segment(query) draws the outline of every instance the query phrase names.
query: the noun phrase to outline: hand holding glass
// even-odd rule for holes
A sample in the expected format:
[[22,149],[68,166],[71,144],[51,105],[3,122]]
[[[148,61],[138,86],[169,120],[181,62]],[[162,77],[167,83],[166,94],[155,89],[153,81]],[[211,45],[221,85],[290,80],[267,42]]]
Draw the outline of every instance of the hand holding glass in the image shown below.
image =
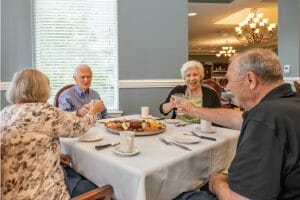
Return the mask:
[[175,100],[175,105],[177,109],[177,110],[176,114],[179,115],[184,115],[184,113],[180,107],[180,105],[184,103],[186,100],[186,99],[184,95],[185,94],[179,93],[175,93],[173,96]]
[[90,112],[94,114],[96,114],[100,112],[101,112],[102,108],[103,110],[104,104],[103,106],[103,101],[98,99],[94,99],[90,101]]

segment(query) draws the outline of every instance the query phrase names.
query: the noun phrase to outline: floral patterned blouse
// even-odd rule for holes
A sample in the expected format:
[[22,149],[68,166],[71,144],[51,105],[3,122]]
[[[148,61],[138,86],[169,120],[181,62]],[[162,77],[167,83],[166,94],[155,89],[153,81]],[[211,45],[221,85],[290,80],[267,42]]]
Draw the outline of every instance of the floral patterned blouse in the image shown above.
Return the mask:
[[24,200],[36,199],[41,200],[50,200],[70,199],[64,179],[64,175],[60,165],[60,150],[59,137],[76,137],[83,134],[94,124],[96,119],[94,115],[88,114],[82,118],[78,117],[73,113],[64,112],[53,106],[47,103],[26,103],[22,104],[14,104],[3,109],[0,114],[1,119],[1,199]]

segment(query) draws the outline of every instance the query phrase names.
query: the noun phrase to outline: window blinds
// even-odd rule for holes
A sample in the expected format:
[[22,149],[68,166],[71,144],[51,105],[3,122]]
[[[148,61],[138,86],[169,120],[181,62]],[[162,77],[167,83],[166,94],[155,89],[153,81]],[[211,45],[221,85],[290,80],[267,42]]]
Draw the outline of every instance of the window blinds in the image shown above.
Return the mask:
[[93,79],[91,88],[95,89],[100,95],[108,109],[113,110],[118,109],[118,61],[117,26],[117,0],[33,0],[33,40],[34,42],[33,47],[34,55],[33,62],[37,68],[43,72],[49,77],[51,86],[51,93],[50,102],[53,102],[54,95],[61,87],[67,84],[73,83],[73,69],[79,64],[87,64],[93,69]]

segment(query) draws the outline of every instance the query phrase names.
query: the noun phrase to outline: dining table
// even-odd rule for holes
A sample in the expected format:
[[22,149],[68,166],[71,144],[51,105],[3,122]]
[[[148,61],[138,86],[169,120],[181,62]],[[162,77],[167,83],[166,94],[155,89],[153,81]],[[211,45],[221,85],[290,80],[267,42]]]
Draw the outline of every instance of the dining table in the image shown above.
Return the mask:
[[[124,155],[117,152],[115,146],[111,146],[98,150],[94,147],[98,145],[118,143],[120,139],[119,134],[113,133],[107,129],[102,121],[97,122],[93,128],[94,132],[93,134],[97,135],[99,140],[95,141],[84,141],[78,137],[74,138],[60,138],[61,148],[61,152],[70,155],[72,160],[71,166],[79,173],[99,186],[110,184],[114,190],[114,198],[118,200],[169,200],[174,198],[183,192],[192,190],[202,187],[208,180],[210,174],[217,172],[226,172],[234,156],[239,135],[239,131],[222,127],[213,126],[213,130],[209,133],[203,133],[199,128],[201,124],[191,124],[187,123],[177,124],[167,120],[160,120],[167,126],[162,133],[139,136],[134,136],[134,142],[137,152],[131,155]],[[183,145],[191,150],[184,149],[174,145],[168,145],[160,139],[175,142],[174,139],[188,135],[192,135],[192,131],[203,138],[199,138],[195,136],[188,136],[189,138],[195,137],[195,142],[190,142],[178,141],[176,143]],[[139,119],[140,115],[131,115],[129,116],[124,116],[118,119]],[[215,140],[204,139],[205,137],[214,138]]]

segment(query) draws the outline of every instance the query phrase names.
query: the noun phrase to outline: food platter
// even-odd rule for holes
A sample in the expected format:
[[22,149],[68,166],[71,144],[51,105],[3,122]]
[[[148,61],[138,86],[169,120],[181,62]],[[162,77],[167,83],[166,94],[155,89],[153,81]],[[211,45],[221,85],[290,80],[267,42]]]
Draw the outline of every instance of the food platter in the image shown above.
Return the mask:
[[[135,136],[147,136],[159,134],[165,131],[167,129],[160,129],[162,130],[153,131],[149,132],[151,131],[145,131],[141,132],[135,131]],[[110,128],[106,128],[109,132],[118,134],[123,130],[115,130]]]
[[166,129],[166,125],[162,123],[157,120],[151,119],[142,119],[144,120],[137,119],[134,119],[130,120],[113,120],[105,123],[106,128],[109,132],[118,134],[122,131],[134,131],[136,136],[147,136],[159,134],[165,131]]

